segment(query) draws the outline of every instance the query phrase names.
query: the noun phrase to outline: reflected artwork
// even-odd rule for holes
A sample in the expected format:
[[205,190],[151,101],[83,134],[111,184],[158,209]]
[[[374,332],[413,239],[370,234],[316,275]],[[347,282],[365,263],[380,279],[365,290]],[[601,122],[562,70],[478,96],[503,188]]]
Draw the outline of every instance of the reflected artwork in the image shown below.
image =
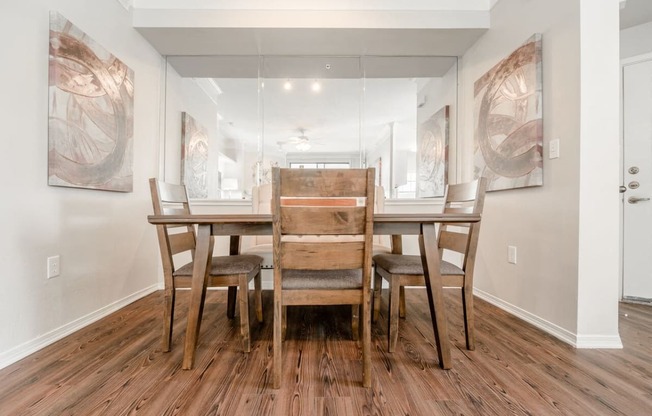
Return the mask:
[[189,198],[204,199],[208,197],[207,175],[208,161],[208,131],[186,112],[182,112],[182,122],[181,179],[181,183],[185,184]]
[[542,49],[541,34],[535,34],[529,40],[476,81],[474,86],[475,106],[475,151],[474,155],[475,177],[484,176],[488,178],[488,191],[537,186],[543,185],[542,162],[543,125],[542,116],[542,77],[541,73]]
[[49,120],[48,185],[126,192],[131,192],[133,188],[132,158],[134,74],[124,63],[108,52],[86,34],[57,12],[50,12],[49,62]]
[[449,120],[449,106],[446,105],[434,114],[426,121],[419,126],[418,137],[418,154],[417,158],[418,164],[418,190],[417,197],[435,197],[444,196],[448,173]]

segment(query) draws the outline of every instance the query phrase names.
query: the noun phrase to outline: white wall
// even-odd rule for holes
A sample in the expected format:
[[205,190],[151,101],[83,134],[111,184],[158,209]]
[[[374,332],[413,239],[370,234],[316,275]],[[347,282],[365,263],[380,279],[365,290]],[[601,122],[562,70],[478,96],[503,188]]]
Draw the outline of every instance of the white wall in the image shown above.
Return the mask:
[[620,55],[621,59],[632,57],[652,52],[652,22],[632,27],[620,31]]
[[[612,222],[604,239],[596,234],[598,230],[581,229],[593,238],[593,242],[580,237],[580,217],[588,216],[587,224],[596,225],[594,219],[617,220],[617,216],[604,218],[600,198],[608,203],[604,215],[612,215],[613,201],[609,186],[618,176],[618,168],[613,166],[611,156],[604,166],[597,165],[596,154],[591,153],[589,143],[617,156],[617,129],[613,138],[609,137],[617,123],[617,96],[612,102],[586,93],[592,89],[600,92],[603,86],[597,80],[618,82],[598,70],[605,60],[598,59],[599,65],[592,65],[593,56],[581,55],[580,47],[600,49],[598,45],[587,40],[586,36],[597,35],[594,21],[580,33],[580,1],[554,0],[502,0],[493,7],[491,14],[491,28],[463,57],[461,62],[459,136],[467,141],[461,143],[462,180],[472,179],[473,129],[473,82],[535,33],[542,33],[543,52],[544,186],[489,193],[486,201],[476,269],[475,287],[478,294],[577,346],[579,338],[596,334],[608,334],[617,338],[617,291],[609,294],[610,284],[602,285],[593,293],[579,293],[588,289],[584,283],[580,284],[580,257],[584,266],[589,258],[601,266],[590,268],[597,274],[594,279],[617,282],[617,272],[611,275],[617,254],[599,258],[607,249],[618,254],[618,237],[612,239]],[[578,313],[578,297],[584,302],[582,306],[594,311],[597,302],[603,302],[610,318],[600,324],[598,320],[603,317]],[[548,144],[553,137],[560,139],[561,157],[553,160],[547,158]],[[507,264],[507,245],[518,246],[518,265]],[[605,0],[595,3],[595,9],[610,9],[605,3],[616,0]],[[587,196],[580,206],[580,184],[591,187],[581,191]],[[580,80],[588,71],[595,71],[597,78]],[[617,58],[610,55],[613,46],[609,43],[605,54],[617,64]],[[601,39],[617,39],[617,34],[608,31]],[[578,321],[595,321],[596,325],[578,325]],[[588,110],[589,103],[596,106],[595,113]],[[611,85],[607,85],[608,96],[612,98]],[[609,179],[604,187],[598,180]],[[605,170],[604,174],[594,175],[600,169]],[[611,110],[612,119],[604,111]],[[580,151],[588,153],[580,158]],[[590,97],[591,102],[580,99]]]
[[619,0],[580,0],[581,73],[581,112],[580,157],[579,245],[578,312],[577,344],[581,347],[622,347],[618,331],[619,272],[620,268],[620,214],[621,198],[618,192],[620,181],[620,128],[619,124],[620,72],[619,49]]
[[[162,64],[160,56],[132,29],[129,13],[115,0],[102,0],[91,3],[79,0],[31,0],[18,2],[4,2],[0,8],[0,32],[5,40],[0,47],[3,64],[0,70],[4,83],[0,112],[5,147],[1,153],[0,174],[3,179],[3,195],[0,211],[3,232],[0,241],[0,265],[3,289],[0,294],[0,368],[5,366],[68,333],[158,288],[158,266],[160,262],[154,229],[146,220],[151,208],[147,178],[157,175],[160,93]],[[135,71],[133,193],[120,193],[47,186],[48,124],[48,39],[50,10],[56,10]],[[46,257],[57,254],[61,256],[61,276],[46,280]]]

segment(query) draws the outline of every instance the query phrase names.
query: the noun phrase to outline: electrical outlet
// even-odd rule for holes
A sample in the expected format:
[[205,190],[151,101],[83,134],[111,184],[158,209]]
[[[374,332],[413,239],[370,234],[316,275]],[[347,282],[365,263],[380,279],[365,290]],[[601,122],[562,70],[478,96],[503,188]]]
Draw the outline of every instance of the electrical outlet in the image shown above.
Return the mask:
[[60,275],[60,257],[61,256],[57,255],[56,256],[48,257],[47,260],[47,277],[48,279],[56,277]]
[[517,250],[516,246],[508,246],[508,262],[512,264],[516,264],[517,262]]

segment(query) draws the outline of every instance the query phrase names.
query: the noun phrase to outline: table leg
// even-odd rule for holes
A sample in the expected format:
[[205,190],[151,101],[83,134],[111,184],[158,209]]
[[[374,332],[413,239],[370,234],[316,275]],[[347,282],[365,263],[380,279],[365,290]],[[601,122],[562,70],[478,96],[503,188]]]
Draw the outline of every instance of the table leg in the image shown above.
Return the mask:
[[196,249],[192,280],[191,295],[187,321],[187,327],[185,339],[183,363],[182,369],[190,369],[193,367],[198,336],[200,331],[200,327],[207,285],[208,273],[210,269],[213,247],[213,240],[211,237],[211,225],[199,225],[198,228]]
[[444,369],[451,369],[451,356],[447,321],[443,293],[442,279],[440,269],[440,262],[439,253],[436,236],[435,224],[422,224],[419,239],[419,243],[430,310],[436,344],[440,365]]
[[[228,286],[227,307],[227,317],[232,320],[235,316],[235,314],[237,295],[237,286]],[[240,254],[240,235],[234,235],[230,236],[230,240],[229,255],[236,255]]]

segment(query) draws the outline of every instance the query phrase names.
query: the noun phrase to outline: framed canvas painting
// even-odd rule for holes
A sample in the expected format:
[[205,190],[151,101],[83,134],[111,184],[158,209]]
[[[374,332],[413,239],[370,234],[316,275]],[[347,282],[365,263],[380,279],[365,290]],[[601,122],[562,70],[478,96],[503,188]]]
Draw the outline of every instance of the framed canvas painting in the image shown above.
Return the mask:
[[482,176],[488,178],[488,191],[510,189],[543,185],[543,163],[542,154],[543,132],[542,105],[542,76],[541,72],[542,50],[541,34],[536,34],[515,51],[492,68],[474,83],[475,108],[475,140],[474,163],[475,177]]
[[417,156],[417,197],[435,197],[444,196],[445,188],[447,183],[448,171],[449,122],[449,106],[446,105],[435,113],[427,120],[420,125],[418,129]]
[[204,199],[208,197],[207,171],[208,167],[208,134],[207,129],[200,124],[191,116],[187,112],[182,112],[182,140],[181,163],[181,183],[185,184],[189,198],[200,199]]
[[99,45],[94,40],[57,12],[50,12],[49,62],[48,185],[126,192],[131,192],[133,188],[133,116],[134,72],[120,60]]

